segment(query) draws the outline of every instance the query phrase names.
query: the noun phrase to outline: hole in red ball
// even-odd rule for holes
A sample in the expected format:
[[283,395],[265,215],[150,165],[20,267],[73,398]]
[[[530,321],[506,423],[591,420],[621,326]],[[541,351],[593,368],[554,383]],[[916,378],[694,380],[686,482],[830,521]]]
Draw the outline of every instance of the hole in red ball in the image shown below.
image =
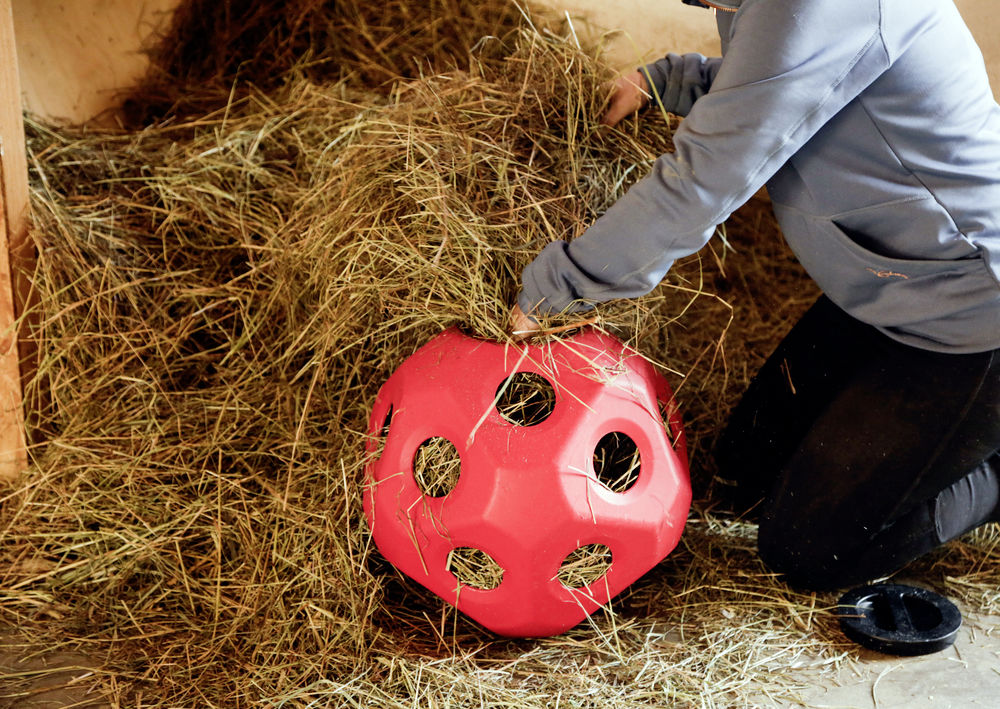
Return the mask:
[[456,485],[460,476],[461,459],[455,446],[447,438],[434,437],[427,440],[419,446],[414,457],[413,466],[414,477],[420,490],[426,495],[433,497],[441,497],[450,493]]
[[567,588],[581,588],[592,584],[602,578],[610,570],[612,563],[612,552],[606,545],[594,543],[579,547],[570,553],[564,560],[556,577]]
[[614,492],[624,492],[631,488],[638,479],[640,468],[640,457],[638,448],[634,441],[624,433],[612,432],[601,438],[594,452],[593,459],[594,469],[599,481]]
[[385,416],[381,427],[377,436],[376,442],[375,459],[381,458],[384,451],[393,413],[393,407],[391,404]]
[[542,375],[532,372],[516,372],[509,377],[498,387],[496,395],[498,412],[506,421],[519,426],[532,426],[542,423],[553,413],[555,406],[555,392],[553,387]]
[[461,584],[483,590],[491,590],[497,588],[502,582],[504,569],[487,553],[473,547],[458,547],[450,551],[447,560],[447,569]]

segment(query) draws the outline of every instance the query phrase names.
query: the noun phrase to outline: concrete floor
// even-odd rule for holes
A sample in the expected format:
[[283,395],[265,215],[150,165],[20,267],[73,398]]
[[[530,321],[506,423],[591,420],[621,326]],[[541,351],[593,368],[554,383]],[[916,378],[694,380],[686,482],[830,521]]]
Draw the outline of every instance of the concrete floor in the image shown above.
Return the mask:
[[[816,683],[793,702],[762,703],[762,707],[789,709],[796,707],[851,709],[968,709],[997,708],[1000,704],[1000,617],[965,614],[962,628],[954,646],[937,654],[913,658],[893,657],[861,649],[838,673],[813,674]],[[803,672],[803,679],[810,680],[810,672]]]
[[42,648],[28,648],[19,643],[14,635],[0,632],[0,676],[5,677],[0,689],[0,709],[63,709],[105,706],[93,691],[98,663],[82,654]]
[[[783,673],[810,687],[790,700],[775,701],[767,698],[768,687],[761,685],[760,709],[793,709],[803,707],[818,709],[993,709],[1000,706],[1000,617],[966,614],[955,646],[934,655],[914,658],[894,657],[860,649],[835,672],[824,666],[811,667],[805,660],[803,669]],[[99,663],[83,655],[55,650],[29,649],[14,645],[12,636],[0,635],[0,674],[8,679],[0,691],[0,709],[34,709],[103,708],[107,706],[94,691],[93,685],[99,681]]]

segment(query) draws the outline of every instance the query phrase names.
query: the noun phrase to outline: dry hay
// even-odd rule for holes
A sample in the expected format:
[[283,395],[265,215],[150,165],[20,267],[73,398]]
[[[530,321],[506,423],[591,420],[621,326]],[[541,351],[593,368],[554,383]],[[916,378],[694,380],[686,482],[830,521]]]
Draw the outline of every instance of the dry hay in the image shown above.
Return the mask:
[[419,446],[413,461],[413,471],[418,486],[423,494],[433,497],[441,497],[451,492],[457,484],[461,466],[458,452],[453,443],[446,438],[434,437]]
[[611,549],[604,544],[588,544],[577,548],[569,554],[561,565],[556,577],[562,584],[569,588],[582,588],[594,583],[603,577],[610,568],[613,562]]
[[[698,502],[678,551],[592,619],[560,637],[525,642],[496,638],[395,572],[372,549],[360,506],[367,415],[378,387],[407,354],[446,326],[459,325],[481,336],[502,338],[521,269],[546,241],[578,235],[669,143],[665,119],[651,112],[611,133],[597,127],[609,71],[567,35],[540,30],[487,1],[509,24],[462,57],[462,65],[375,93],[360,87],[347,64],[344,81],[322,83],[305,67],[286,68],[264,91],[244,84],[200,104],[209,112],[195,116],[191,103],[156,124],[133,132],[85,133],[29,125],[40,297],[40,366],[30,393],[36,439],[30,474],[2,499],[0,550],[0,620],[36,638],[84,651],[102,668],[87,680],[116,706],[542,707],[756,706],[763,694],[789,692],[804,681],[795,667],[832,664],[848,650],[828,611],[834,596],[793,592],[765,571],[754,556],[753,526],[711,515],[711,440],[752,371],[816,294],[783,246],[765,203],[755,202],[731,219],[724,239],[675,267],[662,287],[646,298],[601,308],[599,322],[671,370],[691,440]],[[921,578],[983,610],[999,611],[996,534],[989,528],[920,563]],[[450,562],[486,584],[497,582],[484,560],[457,553]],[[0,700],[17,698],[25,678],[0,675]]]
[[470,547],[457,547],[449,553],[446,566],[460,584],[483,590],[490,590],[498,588],[503,579],[504,569],[491,557],[481,550]]
[[148,48],[154,66],[127,106],[125,115],[132,126],[142,127],[164,117],[203,115],[253,88],[268,91],[281,86],[288,79],[288,68],[294,65],[296,72],[317,83],[337,81],[368,91],[388,93],[399,79],[412,79],[468,63],[468,52],[484,38],[503,35],[522,20],[521,9],[513,2],[462,0],[391,0],[375,3],[358,0],[291,0],[287,2],[248,0],[185,0],[175,12],[165,38]]

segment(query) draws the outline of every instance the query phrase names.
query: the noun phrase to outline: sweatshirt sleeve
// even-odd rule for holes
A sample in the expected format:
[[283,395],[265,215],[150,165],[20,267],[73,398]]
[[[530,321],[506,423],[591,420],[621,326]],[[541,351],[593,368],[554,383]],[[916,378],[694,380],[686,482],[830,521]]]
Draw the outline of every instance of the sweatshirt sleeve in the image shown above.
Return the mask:
[[735,18],[727,52],[708,93],[700,97],[674,136],[675,151],[657,158],[650,173],[635,184],[601,217],[572,243],[552,242],[524,270],[518,303],[526,313],[572,312],[592,307],[592,303],[647,294],[661,281],[675,260],[698,251],[727,217],[765,184],[768,179],[831,118],[886,70],[890,62],[882,40],[881,0],[745,0]]
[[650,84],[651,91],[659,96],[665,111],[680,116],[687,116],[696,101],[708,92],[721,64],[721,58],[707,58],[701,54],[693,53],[681,55],[672,53],[654,63],[647,65],[640,70]]

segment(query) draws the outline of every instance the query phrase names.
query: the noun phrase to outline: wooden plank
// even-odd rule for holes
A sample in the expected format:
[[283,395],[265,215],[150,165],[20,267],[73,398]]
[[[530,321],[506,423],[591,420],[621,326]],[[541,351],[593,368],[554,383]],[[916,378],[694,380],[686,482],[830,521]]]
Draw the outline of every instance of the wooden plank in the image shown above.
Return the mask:
[[148,59],[143,50],[153,37],[163,33],[179,0],[12,0],[22,90],[25,108],[51,122],[113,124],[121,93],[132,87],[148,68]]
[[12,277],[13,272],[29,264],[30,244],[27,235],[29,204],[27,167],[20,86],[11,7],[10,0],[0,0],[0,481],[9,481],[17,478],[27,465],[17,321],[19,313],[15,292],[19,291],[26,300],[29,283],[26,277]]

